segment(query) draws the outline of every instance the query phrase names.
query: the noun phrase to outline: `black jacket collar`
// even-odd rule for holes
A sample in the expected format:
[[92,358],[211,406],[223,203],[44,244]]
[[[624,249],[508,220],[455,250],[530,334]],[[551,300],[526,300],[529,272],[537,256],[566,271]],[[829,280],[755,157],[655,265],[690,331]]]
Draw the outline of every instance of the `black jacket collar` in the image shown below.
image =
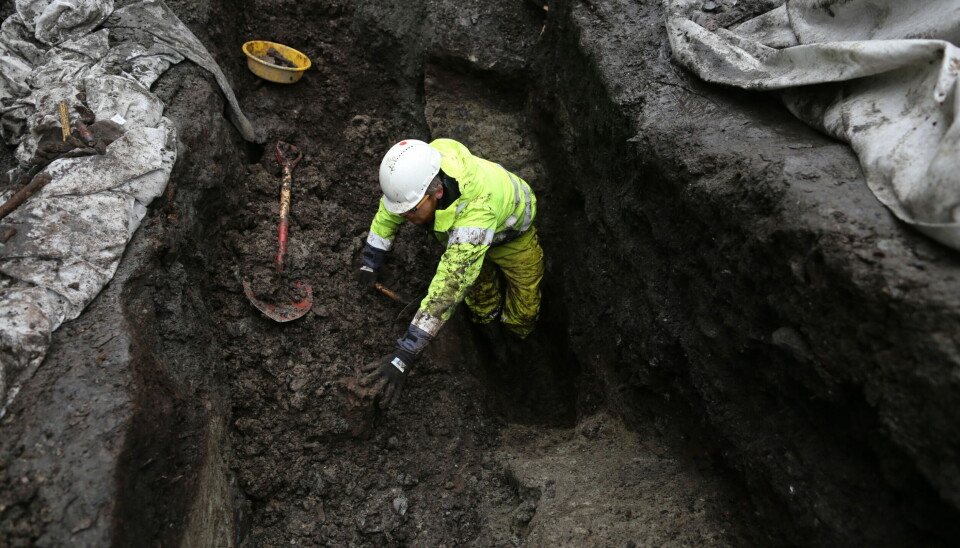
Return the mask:
[[[438,199],[437,209],[442,210],[446,209],[452,205],[461,195],[458,181],[452,177],[448,176],[441,169],[438,174],[444,191],[442,198]],[[433,232],[434,222],[432,219],[429,223],[425,223],[422,227]]]

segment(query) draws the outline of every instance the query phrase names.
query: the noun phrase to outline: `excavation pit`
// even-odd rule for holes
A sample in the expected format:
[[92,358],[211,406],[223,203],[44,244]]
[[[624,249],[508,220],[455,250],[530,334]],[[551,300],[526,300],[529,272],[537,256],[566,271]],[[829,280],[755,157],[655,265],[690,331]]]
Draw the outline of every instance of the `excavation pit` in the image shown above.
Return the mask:
[[[956,257],[898,226],[872,201],[849,150],[797,122],[769,95],[735,93],[696,82],[669,61],[662,30],[663,8],[605,1],[543,6],[536,2],[258,2],[170,2],[225,70],[258,139],[245,143],[226,117],[224,99],[208,74],[187,62],[174,67],[154,87],[180,131],[180,156],[169,185],[132,243],[116,278],[82,317],[57,330],[50,355],[3,425],[0,537],[7,545],[408,546],[597,546],[946,545],[959,538],[950,470],[950,444],[936,443],[952,416],[915,403],[933,393],[940,410],[953,398],[949,389],[927,390],[899,364],[915,364],[918,354],[937,372],[952,363],[947,339],[915,336],[900,348],[883,341],[904,333],[898,324],[958,326],[950,284]],[[547,261],[541,321],[519,356],[504,362],[460,310],[419,362],[395,408],[374,414],[353,408],[339,388],[363,364],[388,352],[407,326],[444,250],[414,226],[404,225],[380,277],[405,303],[359,287],[352,280],[378,199],[377,170],[384,152],[398,139],[451,137],[528,180],[538,197],[538,226]],[[272,152],[277,139],[294,144],[305,153],[294,174],[285,279],[312,283],[314,303],[307,315],[282,325],[262,316],[245,297],[236,273],[248,275],[258,297],[279,302],[289,298],[276,273],[279,168]],[[295,86],[273,86],[246,70],[240,44],[260,36],[299,48],[314,62]],[[764,2],[745,2],[720,14],[731,21],[763,10]],[[898,431],[900,419],[930,428]],[[831,207],[827,221],[804,216]]]

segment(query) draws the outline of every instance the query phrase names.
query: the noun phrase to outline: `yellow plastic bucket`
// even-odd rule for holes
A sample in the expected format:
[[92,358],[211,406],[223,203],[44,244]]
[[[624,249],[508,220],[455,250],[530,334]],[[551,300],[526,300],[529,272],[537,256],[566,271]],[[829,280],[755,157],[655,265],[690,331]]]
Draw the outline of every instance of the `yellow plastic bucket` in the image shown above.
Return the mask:
[[[310,59],[302,53],[294,49],[284,45],[267,41],[249,41],[244,44],[242,48],[247,58],[248,68],[256,75],[269,81],[288,84],[297,82],[311,65]],[[268,62],[263,59],[271,48],[275,49],[279,54],[296,67],[283,67]]]

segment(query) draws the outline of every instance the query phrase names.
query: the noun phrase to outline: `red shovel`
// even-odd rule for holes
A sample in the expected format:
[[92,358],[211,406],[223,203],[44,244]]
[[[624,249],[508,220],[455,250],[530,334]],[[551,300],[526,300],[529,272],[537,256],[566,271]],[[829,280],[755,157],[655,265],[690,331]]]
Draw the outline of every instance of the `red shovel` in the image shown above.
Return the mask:
[[[282,166],[283,177],[281,186],[280,201],[279,250],[276,258],[278,275],[281,279],[283,275],[283,264],[287,251],[287,240],[289,228],[288,216],[290,207],[293,169],[302,158],[302,153],[297,147],[282,141],[277,141],[275,152],[278,163]],[[309,311],[313,304],[312,285],[296,282],[296,288],[304,288],[307,297],[302,301],[286,304],[273,304],[267,303],[255,297],[250,284],[246,279],[242,283],[245,294],[252,304],[268,317],[279,322],[287,322],[301,317]]]

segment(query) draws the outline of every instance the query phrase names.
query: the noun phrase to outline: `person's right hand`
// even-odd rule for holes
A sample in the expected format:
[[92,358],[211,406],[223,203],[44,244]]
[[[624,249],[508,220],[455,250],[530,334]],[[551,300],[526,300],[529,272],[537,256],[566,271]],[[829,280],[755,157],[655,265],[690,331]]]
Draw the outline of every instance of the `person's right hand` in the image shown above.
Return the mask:
[[377,281],[377,271],[368,266],[362,266],[355,275],[355,279],[360,287],[366,289],[374,289]]

